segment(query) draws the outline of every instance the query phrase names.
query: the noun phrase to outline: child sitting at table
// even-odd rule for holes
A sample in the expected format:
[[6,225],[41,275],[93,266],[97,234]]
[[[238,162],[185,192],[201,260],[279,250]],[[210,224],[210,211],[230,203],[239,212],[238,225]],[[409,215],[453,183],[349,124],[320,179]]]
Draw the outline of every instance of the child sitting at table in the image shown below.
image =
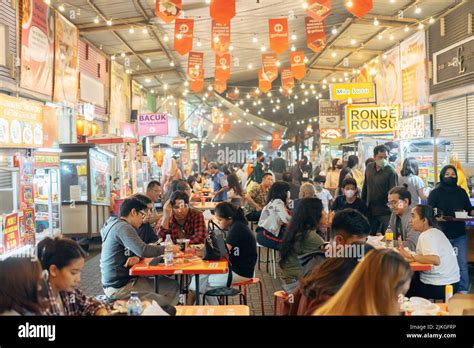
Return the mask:
[[454,250],[451,244],[443,232],[436,228],[437,224],[434,215],[432,207],[427,205],[417,205],[412,210],[412,214],[411,222],[414,230],[422,233],[417,241],[416,254],[412,255],[405,250],[400,244],[399,248],[400,254],[405,257],[407,261],[433,265],[433,270],[420,272],[419,277],[415,276],[413,280],[407,296],[418,296],[430,299],[441,300],[445,300],[445,286],[451,284],[455,293],[458,289],[460,278],[460,271]]

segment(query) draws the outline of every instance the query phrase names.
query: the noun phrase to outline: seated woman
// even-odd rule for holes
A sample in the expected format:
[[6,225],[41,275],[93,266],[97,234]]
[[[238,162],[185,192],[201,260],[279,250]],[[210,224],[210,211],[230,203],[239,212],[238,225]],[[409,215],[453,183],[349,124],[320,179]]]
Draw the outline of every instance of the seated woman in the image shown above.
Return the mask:
[[365,203],[362,199],[358,197],[358,189],[356,180],[351,177],[343,180],[341,186],[342,194],[336,198],[331,208],[331,217],[337,212],[349,208],[354,209],[358,211],[364,215],[364,216],[368,217],[368,209]]
[[280,249],[281,256],[280,265],[282,272],[283,289],[287,292],[290,292],[298,286],[298,282],[303,273],[303,268],[297,257],[320,249],[325,242],[317,233],[318,227],[327,225],[327,215],[324,210],[322,202],[319,198],[303,198],[295,211],[291,221],[283,239]]
[[257,229],[257,242],[261,245],[272,249],[279,250],[284,236],[284,231],[290,220],[290,213],[287,205],[290,194],[290,187],[288,183],[284,182],[275,182],[271,187],[268,194],[267,204],[262,210]]
[[39,261],[33,261],[31,257],[9,257],[0,261],[0,316],[15,315],[40,315],[42,310],[47,304],[41,294],[45,289],[45,285],[42,276],[42,269]]
[[192,191],[192,193],[196,195],[201,193],[202,191],[200,184],[198,183],[196,178],[195,175],[190,175],[189,177],[188,175],[187,181]]
[[[257,259],[256,241],[254,235],[248,226],[243,209],[234,207],[231,203],[223,202],[216,206],[215,213],[215,223],[223,230],[227,230],[226,237],[226,245],[229,252],[229,264],[232,270],[231,275],[227,274],[200,275],[200,290],[202,294],[214,288],[230,286],[231,284],[250,280],[254,275],[254,271]],[[194,303],[196,287],[193,280],[189,288],[193,293],[188,294],[188,303]],[[206,300],[210,305],[218,305],[216,297],[207,297]]]
[[77,242],[66,238],[44,238],[38,245],[38,257],[42,265],[43,269],[47,271],[48,278],[47,282],[48,288],[48,301],[49,307],[42,312],[43,315],[56,315],[77,316],[100,315],[108,315],[109,308],[106,304],[86,295],[78,288],[80,281],[81,272],[84,266],[85,254]]
[[238,207],[242,207],[244,203],[245,198],[245,194],[243,189],[236,174],[234,173],[233,173],[227,176],[228,187],[228,189],[227,193],[228,199],[234,206]]
[[318,315],[351,315],[355,316],[370,315],[400,315],[400,305],[398,301],[399,297],[405,295],[410,286],[410,282],[413,274],[408,263],[399,254],[392,250],[388,249],[376,249],[369,252],[356,267],[339,291],[332,297],[313,314]]
[[299,287],[293,291],[290,297],[284,303],[283,315],[294,315],[301,316],[310,315],[336,293],[339,291],[358,263],[358,258],[329,258],[311,272],[308,276],[301,279]]
[[425,205],[417,205],[412,210],[412,217],[411,222],[414,230],[422,233],[417,241],[416,254],[412,255],[399,246],[400,253],[410,262],[416,262],[434,265],[432,270],[420,272],[419,277],[414,277],[408,296],[418,296],[430,299],[441,300],[445,300],[445,285],[453,285],[454,293],[458,290],[460,278],[460,271],[453,247],[443,232],[436,228],[437,224],[431,206]]

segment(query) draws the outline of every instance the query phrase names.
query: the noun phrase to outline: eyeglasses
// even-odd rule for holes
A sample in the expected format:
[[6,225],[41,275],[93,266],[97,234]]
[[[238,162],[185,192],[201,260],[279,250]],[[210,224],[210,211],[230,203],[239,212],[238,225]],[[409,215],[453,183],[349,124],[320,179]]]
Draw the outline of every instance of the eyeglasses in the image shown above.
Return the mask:
[[189,208],[189,204],[183,203],[185,204],[181,204],[179,205],[173,206],[173,209],[182,209]]
[[387,205],[386,203],[387,207],[391,208],[395,206],[396,205],[400,204],[403,201],[401,200],[396,200],[398,201],[393,201],[387,203]]

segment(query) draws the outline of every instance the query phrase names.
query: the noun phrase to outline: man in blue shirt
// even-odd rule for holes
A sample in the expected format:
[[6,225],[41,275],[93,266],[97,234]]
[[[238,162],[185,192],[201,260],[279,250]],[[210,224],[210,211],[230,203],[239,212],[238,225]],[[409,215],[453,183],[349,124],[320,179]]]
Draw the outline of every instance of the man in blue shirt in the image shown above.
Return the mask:
[[214,197],[213,201],[218,202],[222,202],[227,200],[227,193],[228,185],[227,180],[225,174],[219,171],[218,166],[216,162],[211,162],[207,165],[212,176],[213,187],[214,191]]

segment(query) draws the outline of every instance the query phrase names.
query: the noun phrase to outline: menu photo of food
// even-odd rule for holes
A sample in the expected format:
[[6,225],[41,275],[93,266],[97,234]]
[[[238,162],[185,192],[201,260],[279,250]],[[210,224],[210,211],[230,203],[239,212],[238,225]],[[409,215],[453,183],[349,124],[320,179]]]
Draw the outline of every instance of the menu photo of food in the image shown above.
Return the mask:
[[6,144],[10,142],[10,138],[9,125],[8,121],[6,119],[0,118],[0,143],[2,144]]
[[21,144],[22,142],[22,136],[21,125],[19,121],[17,120],[12,120],[10,124],[10,135],[11,143],[16,144]]

